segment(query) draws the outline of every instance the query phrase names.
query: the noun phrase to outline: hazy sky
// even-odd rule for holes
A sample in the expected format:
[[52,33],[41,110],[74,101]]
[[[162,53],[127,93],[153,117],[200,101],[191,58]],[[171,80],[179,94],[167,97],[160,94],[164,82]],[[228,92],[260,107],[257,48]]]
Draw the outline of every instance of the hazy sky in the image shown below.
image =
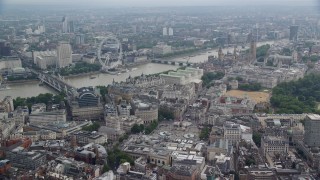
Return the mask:
[[77,5],[100,6],[111,6],[109,7],[116,6],[200,6],[231,5],[288,5],[304,5],[309,6],[316,5],[319,0],[4,0],[4,4],[34,4],[45,5],[49,4],[60,5]]

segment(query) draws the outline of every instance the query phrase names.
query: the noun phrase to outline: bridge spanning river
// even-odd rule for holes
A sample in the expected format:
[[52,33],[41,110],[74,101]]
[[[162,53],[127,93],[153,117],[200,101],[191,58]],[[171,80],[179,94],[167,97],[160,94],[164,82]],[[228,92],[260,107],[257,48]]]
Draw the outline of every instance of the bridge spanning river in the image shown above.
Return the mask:
[[41,83],[45,84],[57,91],[63,93],[67,93],[65,94],[69,96],[73,96],[76,91],[77,88],[76,88],[65,81],[63,77],[59,76],[52,75],[48,74],[45,74],[34,70],[30,70],[37,75]]

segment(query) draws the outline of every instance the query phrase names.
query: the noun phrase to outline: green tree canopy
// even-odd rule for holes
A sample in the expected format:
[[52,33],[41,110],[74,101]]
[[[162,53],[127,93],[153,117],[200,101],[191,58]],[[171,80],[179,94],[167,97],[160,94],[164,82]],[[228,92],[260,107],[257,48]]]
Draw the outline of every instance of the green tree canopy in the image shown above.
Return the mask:
[[272,92],[272,96],[270,100],[271,104],[275,109],[277,113],[294,113],[298,114],[307,113],[319,113],[319,111],[316,106],[317,106],[317,102],[320,102],[320,75],[316,74],[310,74],[301,79],[297,81],[285,82],[280,84],[274,88]]

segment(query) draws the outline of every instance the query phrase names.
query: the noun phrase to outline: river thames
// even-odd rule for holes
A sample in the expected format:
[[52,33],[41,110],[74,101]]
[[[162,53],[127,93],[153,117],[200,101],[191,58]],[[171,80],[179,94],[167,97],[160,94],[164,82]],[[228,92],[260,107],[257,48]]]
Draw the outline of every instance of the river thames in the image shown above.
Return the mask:
[[[152,74],[170,70],[175,70],[180,67],[178,66],[163,64],[149,63],[142,65],[136,66],[134,70],[117,75],[105,74],[101,73],[93,76],[96,78],[92,79],[91,80],[90,75],[69,77],[65,79],[66,81],[77,88],[88,86],[95,86],[102,85],[106,86],[112,82],[114,78],[115,81],[123,81],[130,76],[134,77],[143,74],[141,73],[148,74]],[[49,87],[45,86],[39,86],[39,82],[35,81],[31,81],[33,82],[29,82],[21,84],[12,84],[8,85],[8,89],[0,91],[0,99],[6,96],[12,96],[13,98],[20,97],[27,97],[36,96],[42,93],[57,93]],[[208,56],[212,55],[217,56],[217,49],[214,49],[203,52],[196,53],[191,56],[187,56],[175,57],[168,60],[175,61],[181,61],[193,63],[200,63],[208,61]],[[259,46],[266,44],[274,44],[274,41],[269,41],[267,42],[263,42],[256,44]],[[224,48],[223,51],[225,53],[229,52],[233,53],[233,47],[229,48]],[[246,50],[249,47],[245,47]]]

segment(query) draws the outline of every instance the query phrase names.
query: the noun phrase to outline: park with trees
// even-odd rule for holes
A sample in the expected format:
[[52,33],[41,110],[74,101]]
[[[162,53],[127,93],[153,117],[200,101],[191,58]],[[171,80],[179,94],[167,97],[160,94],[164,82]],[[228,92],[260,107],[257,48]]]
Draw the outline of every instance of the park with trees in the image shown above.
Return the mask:
[[293,114],[312,113],[320,113],[319,108],[318,110],[318,105],[320,101],[320,74],[309,74],[303,78],[296,81],[284,82],[276,86],[272,91],[272,96],[270,102],[274,109],[276,113]]

